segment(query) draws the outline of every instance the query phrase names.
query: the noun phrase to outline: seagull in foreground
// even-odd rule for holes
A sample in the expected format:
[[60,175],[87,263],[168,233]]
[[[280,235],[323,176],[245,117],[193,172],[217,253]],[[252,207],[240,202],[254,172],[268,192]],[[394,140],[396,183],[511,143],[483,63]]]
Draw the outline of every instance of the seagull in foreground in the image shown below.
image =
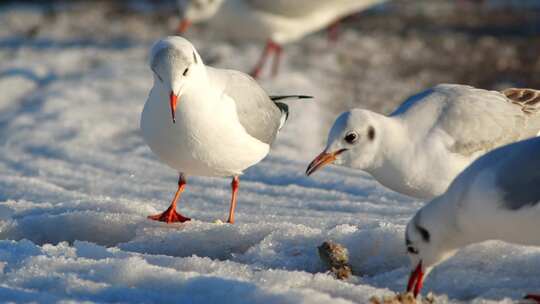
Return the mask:
[[[533,138],[496,149],[481,157],[459,175],[452,183],[446,193],[434,199],[420,210],[408,224],[406,230],[406,245],[413,269],[408,282],[407,291],[417,296],[422,287],[424,277],[436,266],[454,255],[458,249],[474,243],[490,240],[497,240],[524,245],[540,246],[540,235],[538,231],[540,219],[540,138]],[[526,298],[540,302],[540,295],[528,295]]]
[[540,130],[540,91],[528,89],[510,89],[500,92],[483,90],[463,85],[441,84],[409,98],[390,115],[386,116],[363,109],[354,109],[339,116],[330,130],[325,150],[314,159],[307,169],[306,174],[310,175],[325,165],[332,163],[362,170],[369,173],[383,185],[397,192],[418,198],[432,198],[443,193],[454,178],[475,159],[495,148],[516,141],[536,136]]
[[239,177],[245,169],[261,161],[269,152],[271,144],[287,119],[288,113],[288,106],[280,101],[299,98],[312,98],[304,95],[279,96],[271,97],[249,76],[238,71],[217,69],[205,65],[192,44],[184,38],[173,36],[158,41],[151,49],[150,66],[154,76],[154,83],[143,110],[141,120],[142,135],[153,152],[165,163],[179,172],[178,188],[169,208],[161,214],[149,216],[150,219],[167,222],[183,222],[191,220],[176,211],[176,204],[185,187],[187,175],[210,176],[232,176],[232,196],[229,215],[227,222],[234,223],[234,214],[239,183]]
[[327,27],[345,17],[389,0],[248,0],[178,0],[182,18],[178,31],[184,33],[192,23],[208,21],[211,27],[223,33],[230,38],[245,39],[260,41],[266,41],[266,45],[260,59],[251,73],[252,77],[259,77],[267,59],[274,53],[273,66],[273,75],[277,75],[283,44],[294,42],[311,33]]

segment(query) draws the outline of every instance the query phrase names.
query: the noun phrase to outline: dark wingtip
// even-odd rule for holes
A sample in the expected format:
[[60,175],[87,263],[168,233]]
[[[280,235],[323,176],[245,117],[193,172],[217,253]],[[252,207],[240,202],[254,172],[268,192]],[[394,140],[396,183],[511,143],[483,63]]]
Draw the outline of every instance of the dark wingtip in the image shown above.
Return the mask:
[[289,108],[287,104],[279,102],[275,102],[276,106],[279,108],[282,113],[286,115],[285,119],[287,120],[289,115]]
[[287,99],[310,99],[314,98],[313,96],[305,95],[279,95],[275,96],[270,96],[270,99],[273,101],[277,101]]

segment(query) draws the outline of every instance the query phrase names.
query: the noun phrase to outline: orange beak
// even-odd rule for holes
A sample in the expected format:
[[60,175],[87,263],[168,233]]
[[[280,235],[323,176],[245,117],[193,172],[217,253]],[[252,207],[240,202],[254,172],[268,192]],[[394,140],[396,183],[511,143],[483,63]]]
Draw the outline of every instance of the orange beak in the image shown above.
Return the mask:
[[306,171],[306,175],[310,175],[324,166],[333,162],[336,160],[337,156],[347,150],[348,149],[341,149],[335,152],[329,153],[328,154],[325,150],[317,156],[309,165]]
[[192,22],[188,19],[182,19],[177,29],[177,33],[182,34],[184,34],[188,29],[191,26]]
[[422,270],[422,262],[420,261],[415,270],[411,272],[408,283],[407,288],[407,292],[413,292],[414,297],[416,298],[420,292],[422,288],[423,284],[424,274]]
[[170,106],[172,117],[173,123],[175,123],[175,115],[177,104],[178,96],[174,94],[175,93],[171,91],[170,96]]

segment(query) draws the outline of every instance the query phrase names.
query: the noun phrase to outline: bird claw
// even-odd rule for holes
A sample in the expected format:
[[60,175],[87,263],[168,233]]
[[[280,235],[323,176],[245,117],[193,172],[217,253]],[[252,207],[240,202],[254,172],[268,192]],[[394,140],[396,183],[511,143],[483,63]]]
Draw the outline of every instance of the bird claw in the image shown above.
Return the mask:
[[262,68],[258,67],[257,67],[250,72],[250,76],[254,78],[255,79],[259,79],[262,71]]
[[179,222],[181,223],[192,220],[190,218],[186,217],[172,209],[169,209],[164,212],[163,213],[149,216],[147,218],[152,220],[164,222],[169,223]]

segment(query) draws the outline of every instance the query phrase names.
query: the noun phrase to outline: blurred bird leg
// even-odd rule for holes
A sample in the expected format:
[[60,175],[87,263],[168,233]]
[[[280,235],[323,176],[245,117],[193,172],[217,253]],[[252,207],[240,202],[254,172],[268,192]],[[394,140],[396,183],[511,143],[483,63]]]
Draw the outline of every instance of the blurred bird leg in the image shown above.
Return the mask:
[[190,20],[184,18],[184,19],[181,20],[176,30],[177,34],[183,34],[188,30],[191,25],[192,24]]
[[273,53],[275,53],[274,61],[273,74],[277,74],[278,67],[279,63],[279,58],[282,51],[282,47],[278,44],[269,39],[267,42],[262,54],[253,71],[251,72],[251,76],[255,78],[259,78],[263,68],[269,56]]

